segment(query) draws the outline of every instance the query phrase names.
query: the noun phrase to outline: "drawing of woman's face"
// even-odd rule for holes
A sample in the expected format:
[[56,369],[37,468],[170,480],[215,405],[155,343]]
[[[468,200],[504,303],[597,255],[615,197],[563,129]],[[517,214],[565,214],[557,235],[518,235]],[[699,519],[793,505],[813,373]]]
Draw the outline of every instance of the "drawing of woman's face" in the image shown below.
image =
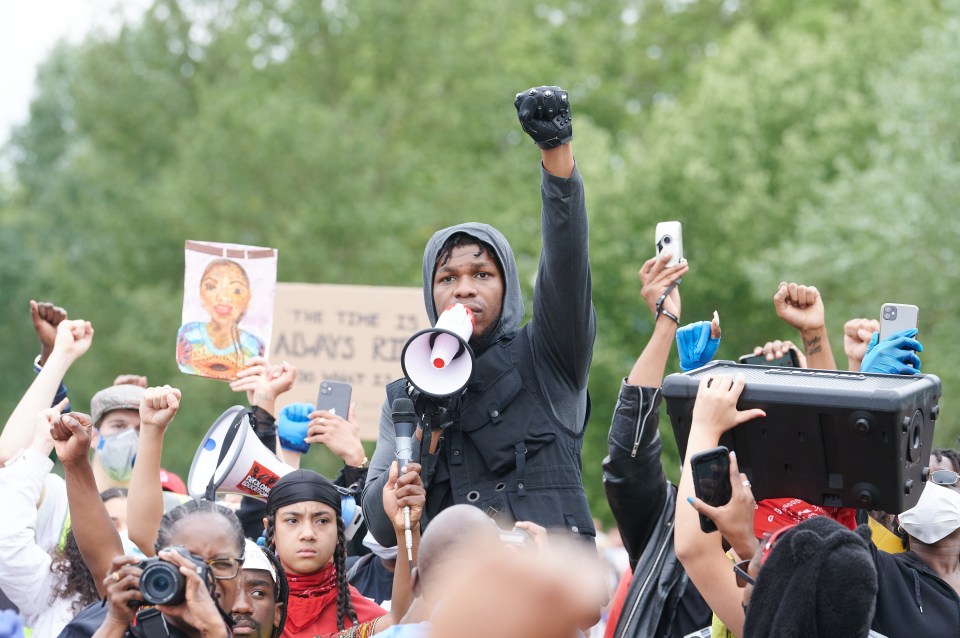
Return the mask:
[[204,273],[200,286],[200,298],[204,309],[208,312],[215,323],[226,324],[237,324],[247,309],[251,297],[249,281],[245,272],[242,267],[234,262],[226,261],[218,261],[210,265]]

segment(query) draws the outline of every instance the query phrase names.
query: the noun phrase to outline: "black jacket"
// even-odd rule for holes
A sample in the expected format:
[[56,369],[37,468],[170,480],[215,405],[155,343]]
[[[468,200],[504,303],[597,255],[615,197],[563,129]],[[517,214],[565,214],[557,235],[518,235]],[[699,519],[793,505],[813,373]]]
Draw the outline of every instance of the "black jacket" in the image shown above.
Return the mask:
[[[495,516],[505,526],[515,519],[532,521],[547,527],[564,527],[592,539],[595,533],[581,481],[581,442],[589,411],[587,384],[596,327],[593,306],[588,252],[586,207],[581,177],[576,169],[570,178],[561,178],[542,171],[542,250],[534,292],[532,319],[521,327],[524,311],[519,276],[511,247],[500,232],[486,224],[466,223],[439,231],[427,242],[422,267],[425,309],[432,324],[438,315],[433,299],[433,275],[443,242],[459,231],[490,245],[503,271],[504,291],[500,320],[480,343],[471,341],[476,357],[474,370],[453,422],[444,432],[440,453],[421,462],[428,481],[426,513],[422,523],[451,503],[470,503]],[[369,530],[383,547],[396,544],[393,527],[382,507],[382,489],[397,448],[389,410],[393,400],[404,393],[404,379],[390,385],[381,418],[379,440],[371,462],[363,506]]]
[[874,557],[878,575],[877,602],[872,629],[889,638],[914,638],[930,636],[941,638],[960,638],[960,597],[952,587],[941,579],[912,552],[889,554],[878,549],[871,544],[871,551]]
[[614,634],[615,638],[680,638],[710,625],[711,611],[686,574],[675,553],[673,540],[676,487],[665,478],[660,459],[662,444],[658,428],[661,394],[659,388],[633,386],[623,382],[608,438],[608,454],[603,463],[605,491],[630,559],[633,576]]

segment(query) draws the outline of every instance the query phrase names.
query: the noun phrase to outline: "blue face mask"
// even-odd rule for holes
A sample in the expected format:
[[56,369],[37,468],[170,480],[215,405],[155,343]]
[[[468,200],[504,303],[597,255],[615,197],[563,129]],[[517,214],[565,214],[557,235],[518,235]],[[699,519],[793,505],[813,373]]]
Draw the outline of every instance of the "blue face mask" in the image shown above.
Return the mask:
[[129,480],[132,473],[133,466],[137,451],[139,438],[136,430],[128,429],[122,432],[106,436],[101,436],[96,451],[101,465],[109,477],[114,481],[125,482]]

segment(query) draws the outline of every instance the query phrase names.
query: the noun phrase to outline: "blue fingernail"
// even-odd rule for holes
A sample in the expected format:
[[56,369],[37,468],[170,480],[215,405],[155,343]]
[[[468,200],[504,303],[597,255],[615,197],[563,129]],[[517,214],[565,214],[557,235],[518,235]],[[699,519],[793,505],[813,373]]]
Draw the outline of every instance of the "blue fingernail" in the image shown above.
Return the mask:
[[694,501],[694,498],[692,497],[687,497],[687,501],[692,505]]

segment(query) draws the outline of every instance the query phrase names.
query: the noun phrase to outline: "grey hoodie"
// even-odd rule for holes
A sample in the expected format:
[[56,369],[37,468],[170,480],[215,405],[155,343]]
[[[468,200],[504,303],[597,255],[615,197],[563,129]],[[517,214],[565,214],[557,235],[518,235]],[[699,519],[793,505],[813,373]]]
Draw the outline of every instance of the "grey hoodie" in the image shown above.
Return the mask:
[[[541,190],[543,205],[541,216],[543,243],[534,293],[533,319],[521,328],[524,308],[515,258],[507,240],[498,230],[486,224],[471,222],[449,227],[434,234],[425,247],[422,270],[425,308],[432,324],[438,319],[432,289],[435,266],[443,243],[455,233],[464,232],[492,247],[503,271],[504,297],[499,321],[481,343],[472,343],[478,358],[493,344],[505,338],[528,339],[534,360],[534,372],[541,395],[546,399],[555,418],[573,437],[579,437],[585,425],[588,401],[586,390],[596,328],[591,291],[586,208],[581,176],[576,169],[570,178],[559,178],[542,170]],[[382,489],[395,454],[395,438],[388,399],[384,404],[380,421],[380,437],[370,466],[364,498],[364,510],[368,527],[382,546],[393,546],[396,542],[391,524],[382,509]]]

